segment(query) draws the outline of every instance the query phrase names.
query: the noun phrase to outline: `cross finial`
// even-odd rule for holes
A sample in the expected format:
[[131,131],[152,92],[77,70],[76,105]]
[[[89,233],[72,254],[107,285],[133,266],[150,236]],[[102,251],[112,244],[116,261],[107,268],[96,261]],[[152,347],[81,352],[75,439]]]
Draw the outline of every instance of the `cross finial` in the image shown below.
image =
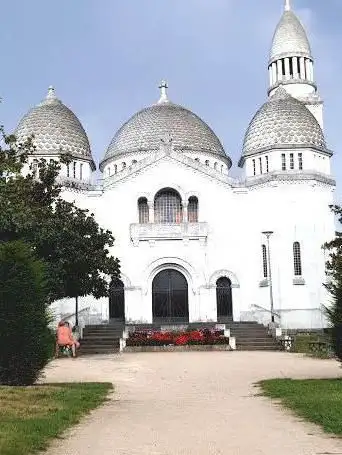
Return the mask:
[[168,85],[166,81],[164,80],[162,80],[159,86],[159,88],[161,91],[161,95],[159,100],[158,103],[162,103],[169,102],[169,100],[167,94]]
[[291,9],[291,1],[289,0],[285,0],[285,11],[290,11]]

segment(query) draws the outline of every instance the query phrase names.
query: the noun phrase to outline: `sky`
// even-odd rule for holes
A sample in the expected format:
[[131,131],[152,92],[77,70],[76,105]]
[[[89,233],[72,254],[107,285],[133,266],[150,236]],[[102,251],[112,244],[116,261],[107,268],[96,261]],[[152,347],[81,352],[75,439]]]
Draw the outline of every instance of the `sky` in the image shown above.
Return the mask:
[[[114,134],[127,119],[140,109],[157,101],[159,97],[158,83],[165,78],[169,83],[169,99],[192,110],[211,126],[220,139],[233,162],[232,176],[240,175],[236,165],[240,156],[244,134],[252,117],[267,98],[268,79],[267,64],[273,33],[284,7],[284,0],[42,0],[2,2],[0,36],[2,50],[0,86],[0,122],[8,132],[13,131],[22,116],[45,97],[49,85],[53,85],[59,98],[78,116],[88,135],[96,164],[101,160]],[[332,163],[333,174],[338,182],[336,197],[339,201],[342,190],[342,159],[339,153],[342,143],[341,125],[342,99],[342,49],[342,0],[292,0],[293,8],[306,27],[315,60],[315,76],[320,94],[325,103],[324,121],[326,138],[330,149],[335,153]]]

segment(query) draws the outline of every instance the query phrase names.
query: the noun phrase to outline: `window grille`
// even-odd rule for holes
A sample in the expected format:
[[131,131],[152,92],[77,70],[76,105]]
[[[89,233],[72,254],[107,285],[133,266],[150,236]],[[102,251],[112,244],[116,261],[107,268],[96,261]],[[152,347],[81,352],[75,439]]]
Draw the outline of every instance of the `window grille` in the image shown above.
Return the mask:
[[193,196],[194,197],[190,197],[188,203],[188,222],[193,223],[197,223],[198,221],[198,201],[197,197]]
[[290,153],[290,169],[293,170],[294,168],[294,154],[292,153]]
[[293,245],[293,249],[294,269],[294,275],[297,276],[301,276],[302,274],[301,252],[300,244],[299,242],[294,242]]
[[76,162],[73,162],[73,177],[76,178]]
[[266,245],[263,244],[262,247],[262,254],[263,270],[263,274],[264,278],[267,278],[268,276],[268,269],[267,254],[267,250]]
[[298,153],[298,164],[299,170],[302,170],[303,168],[303,157],[302,153]]
[[284,153],[281,155],[282,163],[282,170],[285,171],[286,169],[286,156]]
[[263,158],[259,157],[259,164],[260,174],[264,173],[263,172],[262,163],[262,159]]
[[156,196],[154,205],[155,215],[155,223],[182,223],[182,212],[181,199],[178,193],[171,189],[167,189],[159,192]]
[[265,157],[266,165],[266,171],[268,174],[269,170],[269,157],[267,156]]
[[145,224],[149,222],[149,212],[148,203],[146,198],[140,198],[138,201],[139,222],[141,224]]
[[255,177],[256,173],[256,164],[255,159],[252,160],[253,164],[253,174]]
[[81,163],[80,166],[80,180],[84,179],[83,178],[83,163]]

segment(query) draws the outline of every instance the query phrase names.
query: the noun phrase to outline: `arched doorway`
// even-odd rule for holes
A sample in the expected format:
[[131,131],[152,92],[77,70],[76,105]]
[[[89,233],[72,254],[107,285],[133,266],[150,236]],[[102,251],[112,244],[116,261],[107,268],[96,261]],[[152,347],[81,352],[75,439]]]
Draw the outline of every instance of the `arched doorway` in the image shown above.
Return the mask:
[[152,303],[153,321],[154,323],[163,322],[173,323],[180,322],[189,322],[188,295],[188,284],[186,279],[183,274],[176,270],[172,269],[167,269],[158,273],[155,277],[152,284]]
[[109,319],[115,321],[125,321],[125,305],[124,286],[123,282],[119,279],[113,279],[110,285],[109,304]]
[[232,293],[232,287],[231,280],[226,277],[220,277],[216,282],[216,289],[217,311],[217,322],[225,322],[231,320],[233,316]]

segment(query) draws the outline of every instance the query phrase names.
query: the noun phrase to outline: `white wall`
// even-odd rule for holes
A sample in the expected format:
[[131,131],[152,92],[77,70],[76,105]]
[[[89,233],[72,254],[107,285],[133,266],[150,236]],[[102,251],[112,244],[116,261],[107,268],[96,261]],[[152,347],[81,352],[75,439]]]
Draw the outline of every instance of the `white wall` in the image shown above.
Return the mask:
[[[282,323],[289,328],[302,327],[321,324],[319,308],[326,298],[322,284],[324,280],[324,253],[320,246],[334,236],[334,219],[327,206],[333,201],[331,187],[316,183],[299,181],[265,184],[248,189],[234,188],[227,182],[223,182],[175,160],[171,156],[166,157],[119,182],[115,182],[102,194],[95,195],[69,192],[64,195],[83,207],[89,207],[100,224],[112,231],[116,240],[112,253],[120,258],[125,289],[126,309],[126,319],[130,322],[152,322],[152,304],[151,287],[153,278],[162,268],[173,267],[182,272],[188,281],[189,289],[189,309],[191,321],[216,320],[216,302],[215,283],[220,273],[229,277],[233,284],[233,297],[234,319],[239,320],[255,304],[269,309],[269,297],[268,288],[260,287],[262,276],[261,246],[264,241],[261,231],[274,230],[271,240],[271,253],[274,290],[274,306],[282,315]],[[155,193],[165,187],[175,188],[184,199],[193,193],[199,199],[199,222],[208,222],[208,235],[206,243],[199,240],[157,240],[153,242],[144,241],[134,246],[130,238],[130,223],[138,223],[137,201],[139,197]],[[305,285],[293,285],[293,241],[299,241],[302,247],[303,277]],[[105,310],[106,299],[99,303],[93,299],[91,305],[105,321],[108,317]]]

